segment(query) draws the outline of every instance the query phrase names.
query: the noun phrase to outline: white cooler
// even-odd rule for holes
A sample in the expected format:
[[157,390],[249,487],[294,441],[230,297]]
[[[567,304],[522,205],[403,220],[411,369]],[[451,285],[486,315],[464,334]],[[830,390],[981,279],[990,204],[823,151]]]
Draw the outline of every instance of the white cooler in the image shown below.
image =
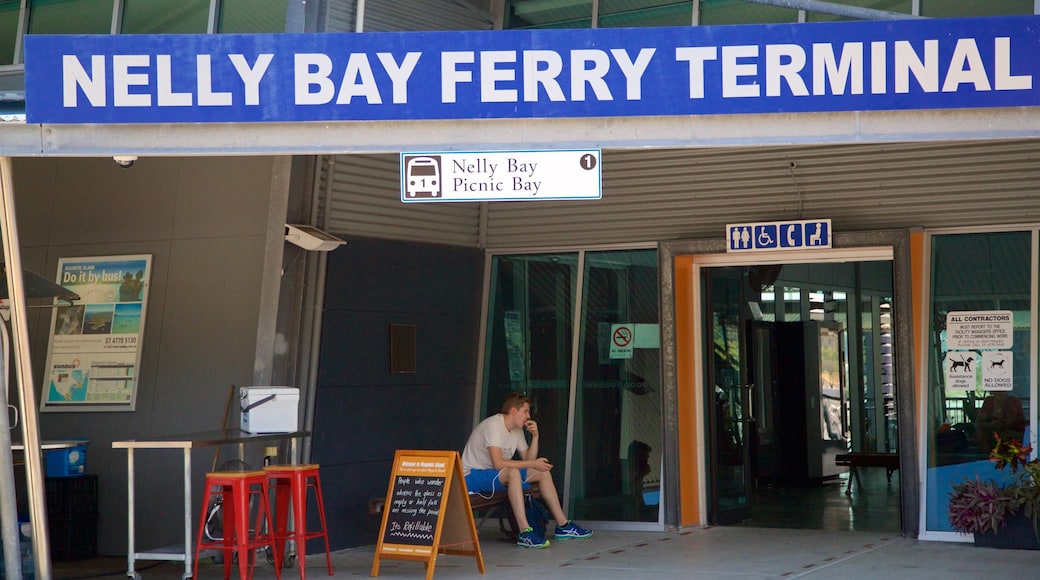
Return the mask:
[[240,387],[241,430],[252,433],[266,433],[295,432],[298,428],[298,417],[299,389],[294,387],[249,386],[251,387]]

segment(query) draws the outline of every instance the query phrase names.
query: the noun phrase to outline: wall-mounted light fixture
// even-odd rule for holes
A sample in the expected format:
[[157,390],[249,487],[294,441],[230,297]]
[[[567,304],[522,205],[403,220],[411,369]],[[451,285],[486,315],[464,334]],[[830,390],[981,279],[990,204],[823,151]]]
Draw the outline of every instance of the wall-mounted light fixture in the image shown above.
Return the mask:
[[120,167],[126,169],[132,168],[137,159],[137,155],[117,155],[113,157],[114,162]]
[[304,249],[308,250],[328,252],[346,243],[345,241],[312,226],[299,224],[286,224],[285,240]]

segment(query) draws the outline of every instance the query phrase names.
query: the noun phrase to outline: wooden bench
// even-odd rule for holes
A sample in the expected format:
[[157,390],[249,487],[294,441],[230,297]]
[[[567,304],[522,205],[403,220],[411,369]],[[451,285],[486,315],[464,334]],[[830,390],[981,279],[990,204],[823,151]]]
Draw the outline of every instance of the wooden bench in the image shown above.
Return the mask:
[[515,540],[520,530],[514,513],[508,499],[508,493],[504,491],[496,491],[488,497],[473,493],[469,493],[469,500],[474,514],[483,513],[476,525],[478,529],[483,526],[487,519],[493,515],[497,515],[500,529],[507,538]]
[[859,477],[858,468],[863,467],[885,467],[887,479],[891,483],[892,473],[899,469],[899,462],[898,455],[893,453],[854,452],[845,454],[840,454],[835,457],[835,465],[849,467],[849,477],[845,494],[850,496],[854,478],[862,491],[862,484]]

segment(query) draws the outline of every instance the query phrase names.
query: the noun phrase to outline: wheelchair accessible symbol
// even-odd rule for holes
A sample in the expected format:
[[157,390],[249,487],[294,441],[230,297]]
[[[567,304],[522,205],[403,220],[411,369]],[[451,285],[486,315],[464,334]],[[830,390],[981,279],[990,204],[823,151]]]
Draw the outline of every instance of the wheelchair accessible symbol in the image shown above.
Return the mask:
[[755,226],[754,231],[754,243],[756,249],[772,249],[778,247],[777,224],[769,224]]

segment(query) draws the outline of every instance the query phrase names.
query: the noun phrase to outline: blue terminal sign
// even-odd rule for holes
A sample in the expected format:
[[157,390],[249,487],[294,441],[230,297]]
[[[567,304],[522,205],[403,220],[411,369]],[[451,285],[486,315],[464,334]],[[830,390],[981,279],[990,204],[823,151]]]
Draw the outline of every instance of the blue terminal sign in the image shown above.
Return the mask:
[[172,123],[591,117],[731,114],[1040,106],[1040,16],[986,18],[625,29],[222,35],[26,35],[25,40],[26,120],[31,123]]

